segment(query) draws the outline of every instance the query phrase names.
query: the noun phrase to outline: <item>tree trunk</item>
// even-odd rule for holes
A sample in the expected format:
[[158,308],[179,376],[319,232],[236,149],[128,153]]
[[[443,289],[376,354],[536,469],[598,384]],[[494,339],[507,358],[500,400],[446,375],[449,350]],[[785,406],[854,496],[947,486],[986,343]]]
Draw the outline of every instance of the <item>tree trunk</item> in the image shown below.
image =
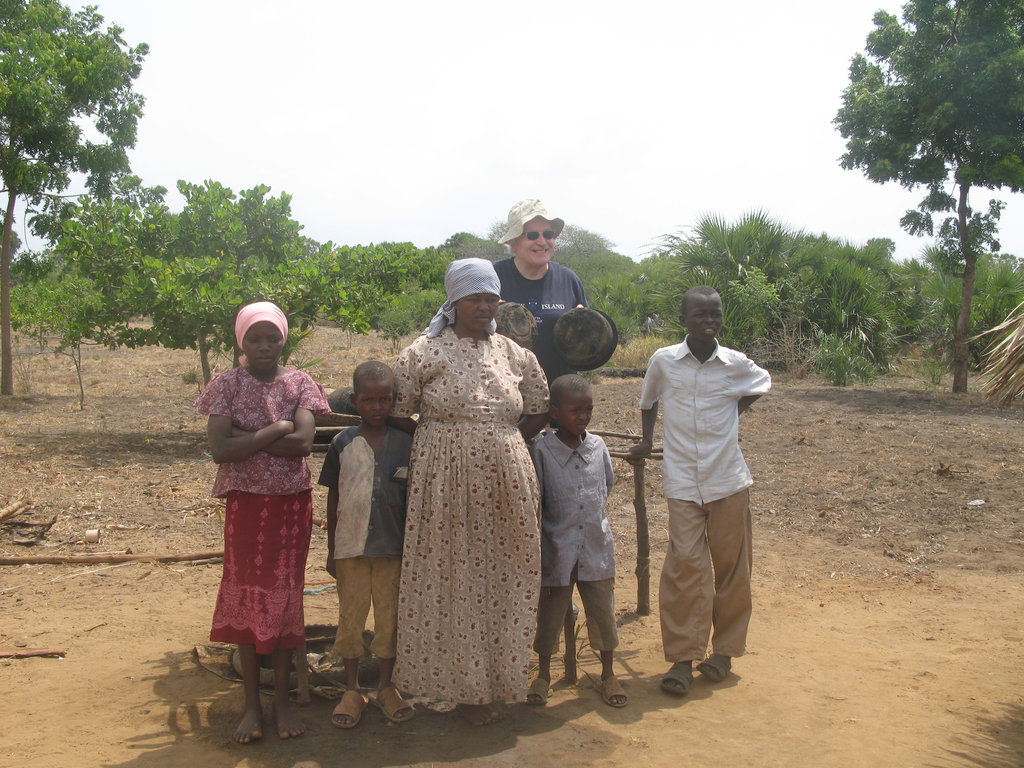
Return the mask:
[[80,395],[80,411],[84,411],[84,388],[82,376],[82,366],[81,343],[70,346],[70,354],[75,366]]
[[212,376],[209,360],[209,346],[205,334],[201,333],[198,338],[198,344],[203,380],[203,389],[208,384]]
[[0,253],[0,395],[13,395],[13,339],[11,326],[10,303],[11,284],[10,277],[11,247],[11,235],[13,227],[16,192],[8,189],[8,202],[3,222],[2,249]]
[[961,182],[958,207],[958,234],[961,252],[965,265],[962,277],[962,287],[959,317],[954,334],[954,352],[952,393],[967,393],[969,354],[969,325],[975,278],[977,255],[970,246],[967,232],[969,212],[968,201],[969,184]]

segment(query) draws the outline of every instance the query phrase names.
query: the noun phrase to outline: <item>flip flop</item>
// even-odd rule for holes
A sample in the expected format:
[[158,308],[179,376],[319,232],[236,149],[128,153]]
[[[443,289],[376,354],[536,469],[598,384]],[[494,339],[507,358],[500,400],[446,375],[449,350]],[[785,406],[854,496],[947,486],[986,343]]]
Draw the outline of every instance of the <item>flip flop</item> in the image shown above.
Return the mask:
[[[360,721],[363,712],[367,705],[367,700],[362,694],[355,690],[350,689],[344,693],[341,700],[332,712],[331,722],[336,728],[347,729],[354,728]],[[348,718],[347,722],[341,718]]]
[[545,706],[550,695],[550,682],[538,676],[530,685],[526,698],[525,703],[532,706]]
[[402,697],[396,686],[392,684],[380,689],[372,702],[380,708],[382,712],[389,721],[396,723],[404,722],[412,718],[415,713],[413,706],[407,703]]
[[731,669],[731,658],[725,655],[716,653],[711,655],[699,664],[697,666],[697,670],[712,683],[718,683],[723,681],[729,673]]
[[606,679],[602,680],[601,691],[602,700],[609,706],[617,708],[625,707],[628,702],[628,697],[617,678],[614,675]]
[[693,680],[693,674],[690,662],[676,662],[665,675],[660,684],[661,689],[667,693],[679,697],[686,695]]

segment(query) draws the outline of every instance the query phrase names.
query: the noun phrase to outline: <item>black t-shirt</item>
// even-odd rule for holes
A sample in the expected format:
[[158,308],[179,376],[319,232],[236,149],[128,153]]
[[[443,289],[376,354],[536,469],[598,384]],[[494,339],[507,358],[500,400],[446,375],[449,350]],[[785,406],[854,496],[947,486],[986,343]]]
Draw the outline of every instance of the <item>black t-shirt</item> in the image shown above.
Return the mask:
[[522,304],[533,313],[538,327],[538,336],[533,349],[550,384],[558,376],[575,372],[558,355],[553,344],[553,327],[559,317],[579,305],[588,306],[582,282],[570,268],[550,261],[548,270],[542,278],[534,280],[524,277],[515,266],[513,257],[495,262],[494,266],[501,284],[501,296],[503,300]]

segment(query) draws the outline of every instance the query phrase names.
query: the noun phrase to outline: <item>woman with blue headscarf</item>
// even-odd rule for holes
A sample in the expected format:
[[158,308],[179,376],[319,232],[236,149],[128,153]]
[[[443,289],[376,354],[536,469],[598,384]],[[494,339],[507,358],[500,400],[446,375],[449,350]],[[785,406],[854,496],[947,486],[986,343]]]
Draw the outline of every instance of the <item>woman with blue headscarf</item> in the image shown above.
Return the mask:
[[491,263],[480,258],[453,261],[445,276],[446,301],[422,335],[401,353],[395,368],[396,395],[392,415],[400,419],[421,413],[414,435],[408,487],[408,510],[398,610],[398,644],[395,677],[401,687],[417,695],[454,702],[468,721],[481,726],[501,719],[496,702],[525,699],[540,580],[539,489],[527,442],[547,423],[548,385],[535,355],[494,331],[500,284]]

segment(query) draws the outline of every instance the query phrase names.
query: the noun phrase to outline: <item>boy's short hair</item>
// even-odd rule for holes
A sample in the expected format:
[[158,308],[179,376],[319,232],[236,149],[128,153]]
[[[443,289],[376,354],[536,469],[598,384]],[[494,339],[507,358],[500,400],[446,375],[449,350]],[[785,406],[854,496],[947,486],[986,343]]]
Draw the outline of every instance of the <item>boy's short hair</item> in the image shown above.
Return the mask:
[[709,296],[720,296],[717,290],[707,285],[699,285],[691,288],[684,293],[681,302],[681,316],[685,317],[687,313],[688,298],[696,295]]
[[565,397],[571,394],[576,394],[589,393],[591,390],[591,384],[584,378],[576,374],[566,374],[556,378],[551,384],[549,388],[549,397],[551,406],[559,406]]
[[383,382],[393,378],[393,372],[391,368],[382,362],[374,360],[370,360],[359,364],[355,369],[353,375],[353,392],[358,393],[360,389],[360,383],[364,384],[372,382]]

